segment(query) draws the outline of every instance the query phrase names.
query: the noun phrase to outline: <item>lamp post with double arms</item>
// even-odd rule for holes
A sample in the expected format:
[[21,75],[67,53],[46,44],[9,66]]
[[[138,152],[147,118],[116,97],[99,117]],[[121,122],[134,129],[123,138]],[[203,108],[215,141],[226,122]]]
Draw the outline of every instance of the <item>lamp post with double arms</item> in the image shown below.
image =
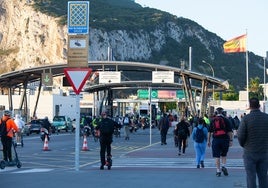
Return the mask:
[[[207,63],[206,61],[202,60],[202,63],[207,64],[210,68],[212,72],[212,76],[215,77],[215,73],[213,67],[212,68],[211,64]],[[214,85],[213,83],[213,87],[212,98],[214,102]]]

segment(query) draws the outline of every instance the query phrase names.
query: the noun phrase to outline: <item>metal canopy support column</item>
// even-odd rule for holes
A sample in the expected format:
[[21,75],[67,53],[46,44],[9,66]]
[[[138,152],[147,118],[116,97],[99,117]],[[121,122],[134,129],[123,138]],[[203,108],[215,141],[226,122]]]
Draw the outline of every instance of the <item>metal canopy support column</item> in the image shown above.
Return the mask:
[[113,92],[111,88],[108,89],[108,94],[107,98],[108,102],[108,108],[110,117],[113,117]]
[[207,80],[202,80],[202,84],[201,99],[201,116],[205,116],[203,115],[206,114],[207,104],[207,98],[208,94],[207,90],[208,88],[208,84]]
[[[27,96],[27,90],[28,78],[24,81],[23,86],[23,95],[22,93],[19,109],[19,111],[22,112],[23,104],[24,106],[24,110],[23,115],[27,117],[28,117],[28,111]],[[26,120],[28,120],[27,118]]]
[[33,113],[33,117],[36,117],[36,113],[39,100],[40,96],[41,89],[42,85],[42,80],[40,77],[39,87],[38,88],[38,92],[35,105]]
[[8,92],[9,108],[9,110],[13,111],[11,110],[13,110],[13,106],[12,93],[12,89],[10,85]]
[[196,110],[195,101],[193,97],[191,86],[190,80],[189,77],[183,74],[182,76],[184,88],[185,88],[186,97],[188,100],[190,108],[192,114],[196,114]]

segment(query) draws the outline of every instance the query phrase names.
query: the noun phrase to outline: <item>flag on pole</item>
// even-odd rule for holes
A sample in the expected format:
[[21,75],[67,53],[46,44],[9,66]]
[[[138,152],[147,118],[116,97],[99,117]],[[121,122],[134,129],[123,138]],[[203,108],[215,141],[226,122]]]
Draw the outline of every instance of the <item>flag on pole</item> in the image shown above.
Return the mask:
[[245,34],[240,36],[239,36],[228,41],[223,44],[224,52],[225,53],[233,53],[242,52],[246,52],[246,39],[247,35]]

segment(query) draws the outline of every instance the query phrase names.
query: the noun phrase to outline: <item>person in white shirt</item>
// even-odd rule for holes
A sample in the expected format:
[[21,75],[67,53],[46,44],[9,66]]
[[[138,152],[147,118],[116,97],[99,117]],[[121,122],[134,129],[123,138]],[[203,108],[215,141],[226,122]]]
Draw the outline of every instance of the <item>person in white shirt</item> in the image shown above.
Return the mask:
[[21,135],[22,137],[22,130],[25,125],[25,122],[22,120],[20,115],[18,114],[16,114],[15,117],[14,121],[17,126],[19,130],[20,131],[16,132],[16,143],[18,144],[22,144]]
[[174,140],[175,147],[178,147],[178,138],[175,134],[175,130],[176,126],[179,122],[178,123],[178,119],[177,115],[174,115],[173,117],[173,121],[171,123],[171,127],[173,128],[173,132]]

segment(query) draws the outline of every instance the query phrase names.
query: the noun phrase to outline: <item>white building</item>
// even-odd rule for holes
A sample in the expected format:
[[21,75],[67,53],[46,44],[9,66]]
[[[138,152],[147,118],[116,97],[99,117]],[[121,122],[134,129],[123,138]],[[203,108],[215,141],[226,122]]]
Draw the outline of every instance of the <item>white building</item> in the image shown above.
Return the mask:
[[[92,103],[93,99],[92,95],[80,95],[80,106],[76,107],[76,99],[75,95],[67,95],[60,90],[56,90],[52,91],[41,91],[38,102],[36,112],[36,118],[44,118],[46,115],[51,121],[55,115],[65,115],[71,118],[71,119],[75,119],[76,116],[77,107],[80,112],[87,112],[94,107]],[[36,94],[27,94],[28,110],[28,114],[32,117],[37,99],[37,92],[33,92]],[[17,111],[20,107],[22,96],[20,95],[12,95],[14,113],[21,113]],[[0,95],[0,104],[2,108],[9,109],[9,102],[8,95]],[[27,117],[28,120],[31,117]]]

